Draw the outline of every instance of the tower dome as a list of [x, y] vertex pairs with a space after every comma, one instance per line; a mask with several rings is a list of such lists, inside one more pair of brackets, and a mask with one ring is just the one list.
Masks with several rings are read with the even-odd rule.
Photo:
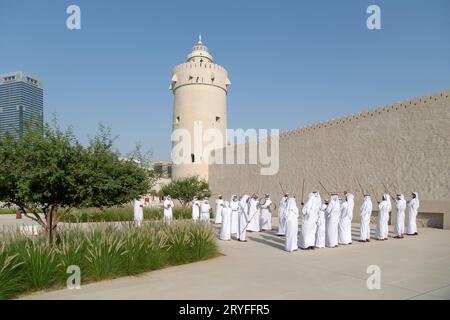
[[213, 62], [213, 59], [208, 49], [203, 43], [201, 39], [201, 35], [199, 35], [199, 38], [197, 43], [193, 48], [191, 52], [187, 57], [187, 62], [197, 62], [195, 61], [202, 62]]

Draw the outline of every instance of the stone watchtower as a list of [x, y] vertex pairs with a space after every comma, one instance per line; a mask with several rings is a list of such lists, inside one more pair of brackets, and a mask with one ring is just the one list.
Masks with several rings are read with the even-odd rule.
[[[206, 130], [212, 128], [219, 129], [224, 139], [216, 147], [224, 147], [226, 142], [227, 116], [227, 91], [230, 83], [227, 72], [223, 67], [213, 63], [213, 58], [199, 36], [198, 43], [194, 46], [185, 63], [177, 65], [173, 70], [170, 88], [174, 95], [172, 143], [172, 159], [173, 163], [172, 178], [176, 179], [197, 174], [201, 178], [208, 179], [208, 158], [204, 149], [211, 144], [211, 137], [202, 136]], [[190, 136], [190, 141], [182, 141], [187, 138], [186, 133]], [[191, 148], [182, 147], [187, 145]], [[183, 159], [181, 164], [179, 159]]]

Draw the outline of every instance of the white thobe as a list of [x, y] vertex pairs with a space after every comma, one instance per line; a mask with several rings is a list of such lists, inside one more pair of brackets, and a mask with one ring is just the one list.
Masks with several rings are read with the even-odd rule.
[[325, 246], [325, 242], [326, 234], [325, 230], [326, 221], [325, 217], [326, 205], [322, 205], [322, 206], [318, 214], [317, 225], [316, 238], [315, 247], [320, 248], [324, 248]]
[[198, 220], [200, 217], [200, 204], [198, 200], [196, 200], [192, 202], [192, 219], [194, 220]]
[[220, 224], [222, 221], [222, 212], [224, 201], [223, 199], [217, 199], [216, 202], [215, 220], [214, 223], [216, 224]]
[[347, 200], [343, 202], [341, 209], [341, 213], [339, 223], [339, 232], [338, 240], [339, 244], [348, 244], [352, 243], [352, 220], [353, 216], [354, 200], [353, 195], [347, 194]]
[[329, 204], [326, 210], [326, 236], [325, 243], [327, 247], [334, 247], [338, 245], [338, 229], [340, 213], [340, 204], [337, 196], [332, 196]]
[[238, 234], [239, 226], [239, 202], [237, 201], [232, 201], [230, 202], [231, 216], [231, 234]]
[[172, 220], [173, 212], [172, 214], [172, 209], [174, 206], [174, 204], [172, 200], [168, 200], [166, 199], [163, 204], [164, 208], [164, 219], [165, 221], [169, 221]]
[[402, 236], [405, 232], [405, 218], [406, 202], [403, 198], [396, 200], [396, 207], [397, 211], [395, 229], [394, 227], [394, 232], [396, 236]]
[[223, 207], [221, 211], [222, 215], [222, 219], [220, 233], [220, 239], [223, 240], [230, 240], [231, 238], [231, 209], [228, 205], [228, 207]]
[[210, 204], [208, 203], [203, 202], [200, 207], [200, 213], [202, 222], [203, 221], [210, 222]]
[[285, 235], [286, 218], [285, 215], [286, 204], [287, 198], [283, 196], [281, 200], [280, 201], [278, 211], [279, 222], [278, 223], [278, 230], [277, 234], [280, 235]]
[[252, 198], [250, 198], [249, 205], [248, 217], [250, 222], [248, 224], [247, 230], [250, 231], [259, 232], [260, 230], [259, 222], [259, 218], [258, 201]]
[[360, 209], [361, 210], [360, 229], [360, 240], [370, 240], [370, 219], [372, 211], [372, 203], [370, 197], [366, 196]]
[[302, 209], [302, 223], [301, 227], [302, 233], [302, 240], [301, 244], [302, 248], [307, 248], [315, 246], [315, 239], [317, 228], [318, 211], [321, 210], [319, 204], [316, 200], [316, 198], [313, 193], [310, 193], [307, 201], [304, 205]]
[[419, 202], [417, 198], [414, 198], [409, 201], [407, 206], [408, 210], [407, 230], [408, 234], [413, 234], [417, 232], [416, 218], [417, 216], [419, 206]]
[[386, 225], [385, 220], [386, 222], [386, 215], [387, 217], [389, 215], [388, 210], [388, 203], [385, 199], [379, 203], [378, 210], [377, 222], [376, 233], [376, 239], [381, 240], [387, 238], [388, 229], [387, 231], [386, 229]]
[[143, 213], [143, 202], [140, 200], [136, 199], [135, 201], [134, 199], [133, 209], [134, 207], [134, 220], [136, 225], [139, 226], [140, 226], [144, 218]]
[[239, 214], [239, 230], [238, 239], [242, 241], [246, 241], [246, 232], [248, 224], [248, 212], [249, 206], [247, 202], [246, 201], [249, 197], [241, 199], [240, 203]]
[[286, 207], [286, 227], [285, 250], [289, 252], [294, 251], [298, 249], [298, 213], [299, 215], [298, 209], [293, 198], [290, 198]]
[[270, 198], [266, 199], [265, 199], [264, 203], [261, 206], [260, 213], [261, 211], [260, 224], [261, 230], [271, 230], [272, 228], [271, 222], [272, 218], [272, 215], [271, 211], [270, 206], [272, 202]]

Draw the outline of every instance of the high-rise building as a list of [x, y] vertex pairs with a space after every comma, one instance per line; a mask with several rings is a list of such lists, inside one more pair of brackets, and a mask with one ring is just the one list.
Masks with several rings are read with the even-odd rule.
[[21, 138], [28, 124], [33, 127], [42, 126], [43, 122], [43, 92], [42, 81], [31, 75], [20, 71], [10, 73], [0, 74], [0, 137], [8, 132], [16, 137]]
[[226, 69], [219, 65], [214, 63], [212, 56], [199, 37], [198, 43], [194, 46], [185, 63], [179, 64], [173, 69], [170, 89], [174, 95], [172, 145], [172, 160], [173, 164], [172, 177], [176, 179], [188, 176], [197, 175], [201, 178], [208, 179], [208, 165], [210, 155], [207, 151], [211, 143], [211, 137], [207, 135], [213, 133], [220, 136], [213, 149], [220, 149], [226, 145], [227, 115], [227, 94], [230, 83]]

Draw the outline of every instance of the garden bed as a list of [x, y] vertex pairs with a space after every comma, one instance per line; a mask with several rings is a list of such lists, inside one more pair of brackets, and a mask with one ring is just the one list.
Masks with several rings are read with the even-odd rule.
[[62, 229], [61, 236], [56, 245], [49, 246], [42, 235], [31, 237], [26, 237], [17, 233], [10, 233], [3, 239], [0, 245], [0, 299], [10, 299], [22, 294], [44, 289], [55, 289], [64, 287], [69, 276], [66, 272], [69, 266], [74, 265], [80, 267], [82, 284], [105, 279], [109, 279], [141, 273], [162, 268], [167, 266], [187, 263], [214, 257], [218, 252], [214, 229], [206, 223], [186, 221], [174, 221], [169, 224], [158, 222], [147, 222], [137, 229], [131, 223], [111, 224], [97, 224], [85, 229], [75, 225], [70, 225]]

